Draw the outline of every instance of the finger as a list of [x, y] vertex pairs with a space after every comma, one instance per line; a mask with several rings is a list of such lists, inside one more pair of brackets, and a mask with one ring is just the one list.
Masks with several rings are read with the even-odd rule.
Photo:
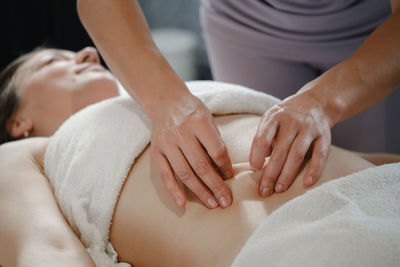
[[178, 147], [170, 147], [166, 152], [167, 159], [171, 165], [174, 172], [178, 179], [180, 179], [189, 189], [191, 191], [200, 199], [200, 201], [210, 208], [215, 208], [219, 206], [215, 198], [206, 187], [198, 178], [193, 172], [181, 151]]
[[277, 179], [281, 172], [295, 137], [298, 131], [280, 131], [278, 133], [277, 140], [270, 159], [262, 176], [260, 184], [260, 195], [264, 197], [271, 195], [274, 189], [275, 183]]
[[271, 121], [269, 120], [265, 122], [263, 118], [258, 127], [257, 131], [252, 143], [249, 157], [249, 161], [251, 168], [255, 170], [259, 170], [263, 167], [264, 163], [266, 157], [270, 155], [272, 150], [272, 143], [278, 129], [278, 124], [276, 120]]
[[173, 198], [175, 202], [178, 206], [183, 208], [184, 207], [186, 203], [186, 199], [185, 195], [183, 191], [177, 182], [174, 175], [170, 165], [164, 155], [155, 149], [152, 148], [152, 150], [153, 158], [155, 162], [160, 176], [171, 197]]
[[198, 140], [206, 150], [208, 155], [218, 168], [218, 172], [226, 179], [229, 179], [233, 177], [233, 170], [231, 160], [229, 156], [228, 151], [224, 142], [218, 130], [213, 122], [208, 122], [207, 124], [201, 125], [197, 128], [196, 136]]
[[[304, 160], [308, 150], [312, 142], [312, 136], [306, 132], [301, 133], [303, 134], [298, 135], [292, 145], [287, 159], [285, 163], [282, 171], [276, 183], [275, 187], [275, 191], [279, 193], [287, 190], [293, 182]], [[278, 190], [279, 187], [282, 190]]]
[[303, 178], [303, 183], [308, 186], [312, 185], [318, 180], [321, 175], [325, 165], [328, 155], [330, 143], [330, 137], [322, 136], [314, 141], [314, 146], [310, 163], [305, 174]]
[[232, 197], [229, 189], [222, 179], [218, 174], [213, 167], [211, 163], [208, 159], [205, 152], [200, 144], [197, 139], [190, 140], [186, 139], [181, 145], [181, 149], [192, 168], [198, 176], [214, 194], [219, 203], [221, 207], [225, 208], [231, 205], [232, 201]]

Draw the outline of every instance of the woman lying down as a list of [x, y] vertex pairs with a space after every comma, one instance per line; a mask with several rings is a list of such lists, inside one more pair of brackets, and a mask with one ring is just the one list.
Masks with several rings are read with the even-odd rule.
[[[0, 146], [0, 266], [109, 266], [130, 264], [137, 266], [212, 266], [315, 265], [341, 265], [345, 263], [353, 265], [389, 265], [399, 261], [400, 189], [400, 164], [389, 164], [378, 167], [355, 154], [336, 147], [331, 148], [326, 167], [314, 190], [307, 192], [298, 178], [286, 192], [262, 200], [257, 190], [261, 173], [251, 171], [248, 164], [250, 145], [261, 114], [279, 101], [275, 98], [235, 85], [211, 82], [188, 82], [190, 90], [203, 101], [214, 114], [216, 124], [227, 146], [235, 172], [234, 178], [225, 181], [230, 188], [234, 199], [233, 205], [227, 209], [209, 209], [187, 190], [188, 202], [184, 210], [176, 206], [163, 185], [151, 157], [149, 146], [150, 123], [138, 105], [129, 98], [116, 98], [118, 90], [114, 77], [100, 66], [96, 51], [90, 47], [76, 53], [68, 51], [52, 49], [38, 50], [24, 56], [13, 63], [1, 74], [1, 120], [2, 142], [17, 140]], [[382, 161], [396, 161], [395, 156], [386, 156]]]

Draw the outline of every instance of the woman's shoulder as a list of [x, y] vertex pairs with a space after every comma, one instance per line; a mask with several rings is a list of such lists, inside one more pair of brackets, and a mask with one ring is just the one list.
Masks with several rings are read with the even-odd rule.
[[35, 163], [43, 170], [43, 160], [46, 149], [50, 138], [46, 137], [35, 137], [32, 138], [14, 141], [5, 143], [0, 146], [0, 168], [5, 167], [10, 163], [19, 160], [31, 160]]

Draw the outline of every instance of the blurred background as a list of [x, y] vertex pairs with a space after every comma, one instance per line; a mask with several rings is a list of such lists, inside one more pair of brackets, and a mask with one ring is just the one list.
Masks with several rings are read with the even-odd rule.
[[[0, 69], [2, 69], [15, 58], [23, 53], [28, 52], [34, 48], [41, 45], [77, 51], [87, 46], [94, 46], [80, 22], [76, 10], [76, 0], [2, 0], [0, 13], [1, 41]], [[211, 79], [211, 75], [201, 32], [199, 17], [199, 10], [200, 0], [139, 0], [141, 6], [153, 33], [154, 38], [161, 51], [183, 80], [204, 79]]]

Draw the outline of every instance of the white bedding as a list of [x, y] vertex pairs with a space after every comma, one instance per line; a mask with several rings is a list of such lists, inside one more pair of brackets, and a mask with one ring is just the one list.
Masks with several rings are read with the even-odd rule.
[[361, 266], [400, 266], [400, 163], [370, 168], [324, 184], [289, 202], [278, 209], [261, 224], [246, 243], [234, 261], [232, 267], [253, 266]]

